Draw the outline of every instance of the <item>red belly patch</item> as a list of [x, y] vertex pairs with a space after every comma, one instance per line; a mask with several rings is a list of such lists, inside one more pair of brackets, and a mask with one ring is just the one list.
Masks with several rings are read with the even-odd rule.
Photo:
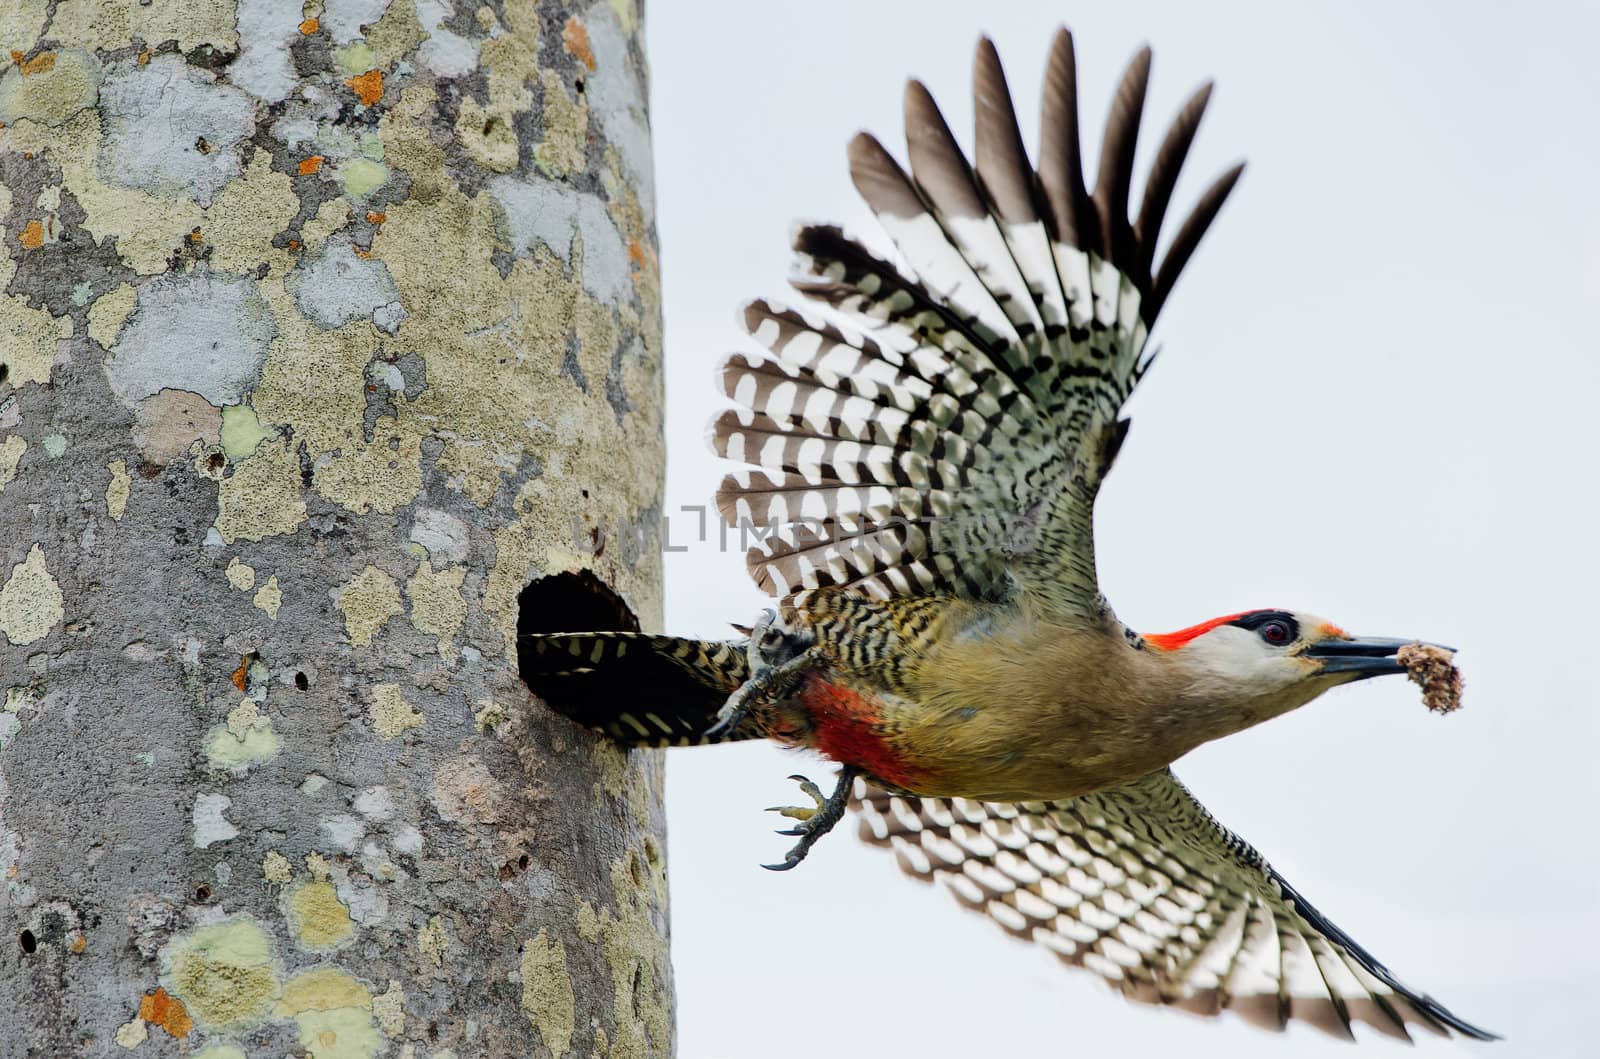
[[888, 783], [911, 790], [915, 789], [918, 770], [909, 767], [883, 736], [881, 706], [877, 701], [848, 688], [828, 682], [814, 675], [807, 679], [797, 698], [812, 723], [812, 747], [839, 763], [857, 767]]

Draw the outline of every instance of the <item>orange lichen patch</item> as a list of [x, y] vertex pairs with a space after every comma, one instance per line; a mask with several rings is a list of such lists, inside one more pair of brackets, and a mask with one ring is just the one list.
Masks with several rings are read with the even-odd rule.
[[145, 66], [151, 61], [152, 53], [149, 49], [145, 49], [138, 54], [136, 61], [139, 66]]
[[249, 661], [249, 656], [243, 656], [239, 667], [232, 673], [231, 678], [234, 685], [242, 694], [245, 691]]
[[286, 247], [292, 252], [298, 252], [301, 248], [302, 245], [300, 240], [296, 238], [292, 238], [287, 241]]
[[172, 1037], [180, 1039], [187, 1037], [195, 1026], [182, 1001], [166, 992], [164, 988], [158, 987], [153, 993], [144, 995], [140, 1006], [139, 1017], [148, 1023], [161, 1027]]
[[318, 18], [307, 18], [299, 24], [298, 28], [302, 35], [310, 36], [318, 32], [320, 25]]
[[586, 66], [592, 72], [596, 67], [596, 62], [585, 26], [577, 16], [571, 16], [565, 23], [562, 34], [563, 48]]
[[20, 66], [24, 60], [24, 54], [22, 51], [13, 49], [9, 53], [12, 63]]
[[314, 155], [302, 160], [298, 165], [298, 174], [302, 176], [316, 174], [320, 169], [324, 161], [324, 157], [319, 155]]
[[377, 103], [382, 97], [384, 90], [383, 73], [379, 70], [374, 69], [346, 80], [346, 84], [354, 91], [357, 97], [364, 105], [371, 106]]
[[75, 955], [83, 953], [87, 947], [87, 939], [83, 934], [78, 934], [74, 936], [69, 944], [69, 950]]
[[640, 240], [634, 239], [629, 241], [627, 249], [630, 262], [635, 266], [642, 269], [646, 263], [646, 251]]
[[36, 249], [42, 245], [44, 240], [44, 233], [43, 226], [40, 220], [34, 219], [27, 222], [18, 237], [19, 243], [26, 249], [31, 250]]
[[56, 64], [56, 52], [51, 52], [44, 52], [25, 62], [19, 62], [19, 68], [22, 75], [27, 76], [49, 72]]
[[188, 241], [194, 245], [200, 245], [203, 241], [202, 228], [196, 227], [191, 230], [187, 237]]
[[386, 220], [386, 213], [379, 211], [368, 211], [365, 215], [367, 222], [374, 225], [382, 225]]

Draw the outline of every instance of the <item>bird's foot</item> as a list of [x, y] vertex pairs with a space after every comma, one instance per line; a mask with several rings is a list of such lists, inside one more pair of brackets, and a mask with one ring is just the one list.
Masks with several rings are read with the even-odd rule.
[[836, 786], [831, 795], [824, 797], [819, 787], [804, 775], [794, 775], [790, 777], [813, 802], [813, 806], [772, 807], [768, 810], [797, 821], [796, 827], [777, 831], [779, 835], [796, 836], [800, 839], [788, 852], [782, 863], [762, 865], [768, 870], [785, 871], [793, 868], [806, 858], [812, 846], [841, 820], [847, 808], [856, 770], [847, 766], [841, 770]]
[[712, 739], [731, 735], [742, 725], [756, 707], [786, 697], [794, 688], [806, 669], [816, 658], [815, 648], [811, 648], [773, 663], [773, 659], [789, 641], [783, 631], [775, 626], [776, 613], [768, 608], [751, 630], [746, 650], [749, 677], [728, 699], [718, 713], [716, 722], [706, 731], [705, 736]]

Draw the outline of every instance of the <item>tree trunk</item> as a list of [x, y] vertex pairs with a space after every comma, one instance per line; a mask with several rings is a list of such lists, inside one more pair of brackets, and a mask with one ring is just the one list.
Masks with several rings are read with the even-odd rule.
[[[520, 592], [533, 579], [524, 619], [547, 624], [613, 588], [647, 626], [659, 623], [660, 329], [641, 33], [636, 0], [324, 0], [8, 0], [0, 12], [0, 356], [0, 1056], [637, 1056], [673, 1051], [659, 758], [619, 753], [534, 704], [514, 672]], [[601, 579], [546, 576], [591, 568]]]

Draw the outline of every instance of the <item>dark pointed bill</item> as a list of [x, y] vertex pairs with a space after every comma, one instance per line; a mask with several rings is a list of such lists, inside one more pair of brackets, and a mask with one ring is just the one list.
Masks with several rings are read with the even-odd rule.
[[[1324, 661], [1322, 673], [1357, 673], [1362, 678], [1381, 675], [1403, 673], [1407, 668], [1396, 659], [1397, 651], [1420, 640], [1373, 637], [1372, 638], [1328, 639], [1311, 644], [1305, 652], [1306, 656]], [[1430, 644], [1453, 653], [1455, 649]]]

